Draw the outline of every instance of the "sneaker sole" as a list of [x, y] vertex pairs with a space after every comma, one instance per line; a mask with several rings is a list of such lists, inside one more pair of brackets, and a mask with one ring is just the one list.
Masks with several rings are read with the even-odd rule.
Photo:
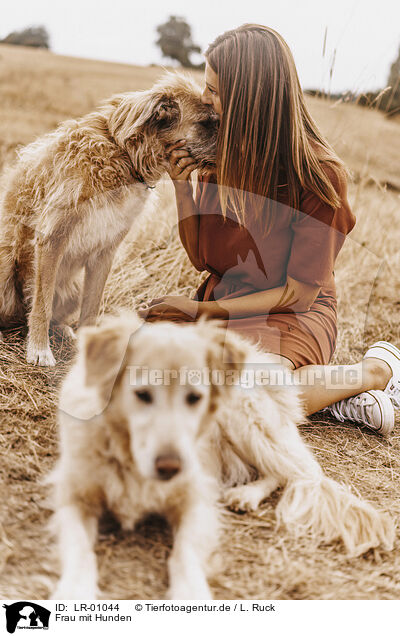
[[[377, 358], [386, 362], [392, 370], [393, 375], [400, 377], [400, 350], [394, 345], [385, 341], [378, 341], [369, 348], [364, 356], [364, 359], [373, 358]], [[396, 409], [400, 408], [399, 398], [395, 398], [392, 396], [393, 404]], [[385, 392], [391, 381], [390, 379], [386, 388], [385, 386]]]
[[376, 357], [372, 353], [374, 349], [378, 349], [383, 350], [388, 353], [395, 357], [400, 367], [400, 350], [394, 345], [388, 342], [384, 341], [379, 341], [370, 346], [363, 358]]
[[380, 391], [378, 396], [376, 391], [367, 391], [365, 392], [374, 397], [379, 408], [381, 417], [381, 425], [379, 428], [375, 428], [372, 426], [366, 426], [370, 429], [386, 437], [390, 435], [394, 429], [395, 419], [395, 415], [393, 406], [389, 396]]

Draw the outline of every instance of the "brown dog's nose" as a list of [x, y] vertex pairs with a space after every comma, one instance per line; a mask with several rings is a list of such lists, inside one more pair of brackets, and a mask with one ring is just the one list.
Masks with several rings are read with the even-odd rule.
[[157, 457], [155, 461], [155, 465], [157, 473], [159, 479], [164, 480], [168, 480], [175, 476], [181, 469], [181, 460], [177, 455], [173, 454], [165, 454]]

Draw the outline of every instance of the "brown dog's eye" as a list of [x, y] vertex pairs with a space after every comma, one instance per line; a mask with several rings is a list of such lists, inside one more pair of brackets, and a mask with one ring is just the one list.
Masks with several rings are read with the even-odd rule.
[[197, 123], [203, 127], [207, 129], [212, 129], [216, 127], [216, 123], [215, 119], [208, 118], [206, 119], [201, 120]]
[[186, 396], [186, 400], [189, 405], [193, 405], [197, 403], [202, 397], [202, 395], [194, 392], [191, 392]]
[[153, 399], [151, 393], [147, 390], [139, 390], [135, 391], [135, 395], [139, 398], [138, 399], [146, 403], [152, 403]]

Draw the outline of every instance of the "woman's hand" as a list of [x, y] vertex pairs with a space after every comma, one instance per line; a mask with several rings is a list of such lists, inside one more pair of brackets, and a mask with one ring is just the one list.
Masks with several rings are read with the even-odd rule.
[[169, 160], [169, 168], [167, 168], [168, 173], [173, 181], [190, 181], [190, 175], [197, 167], [197, 163], [190, 154], [187, 149], [183, 148], [186, 142], [184, 139], [176, 143], [166, 147], [166, 153]]
[[149, 307], [141, 309], [138, 312], [141, 317], [147, 321], [167, 320], [176, 321], [194, 321], [197, 319], [199, 312], [199, 302], [183, 296], [167, 296], [154, 299], [149, 303]]

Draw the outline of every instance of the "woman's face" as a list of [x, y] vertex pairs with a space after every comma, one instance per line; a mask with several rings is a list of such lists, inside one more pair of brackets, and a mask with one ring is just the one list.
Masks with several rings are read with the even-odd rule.
[[218, 77], [209, 64], [206, 61], [205, 74], [205, 88], [202, 95], [202, 103], [212, 105], [217, 115], [222, 116], [222, 108], [220, 99], [218, 91]]

